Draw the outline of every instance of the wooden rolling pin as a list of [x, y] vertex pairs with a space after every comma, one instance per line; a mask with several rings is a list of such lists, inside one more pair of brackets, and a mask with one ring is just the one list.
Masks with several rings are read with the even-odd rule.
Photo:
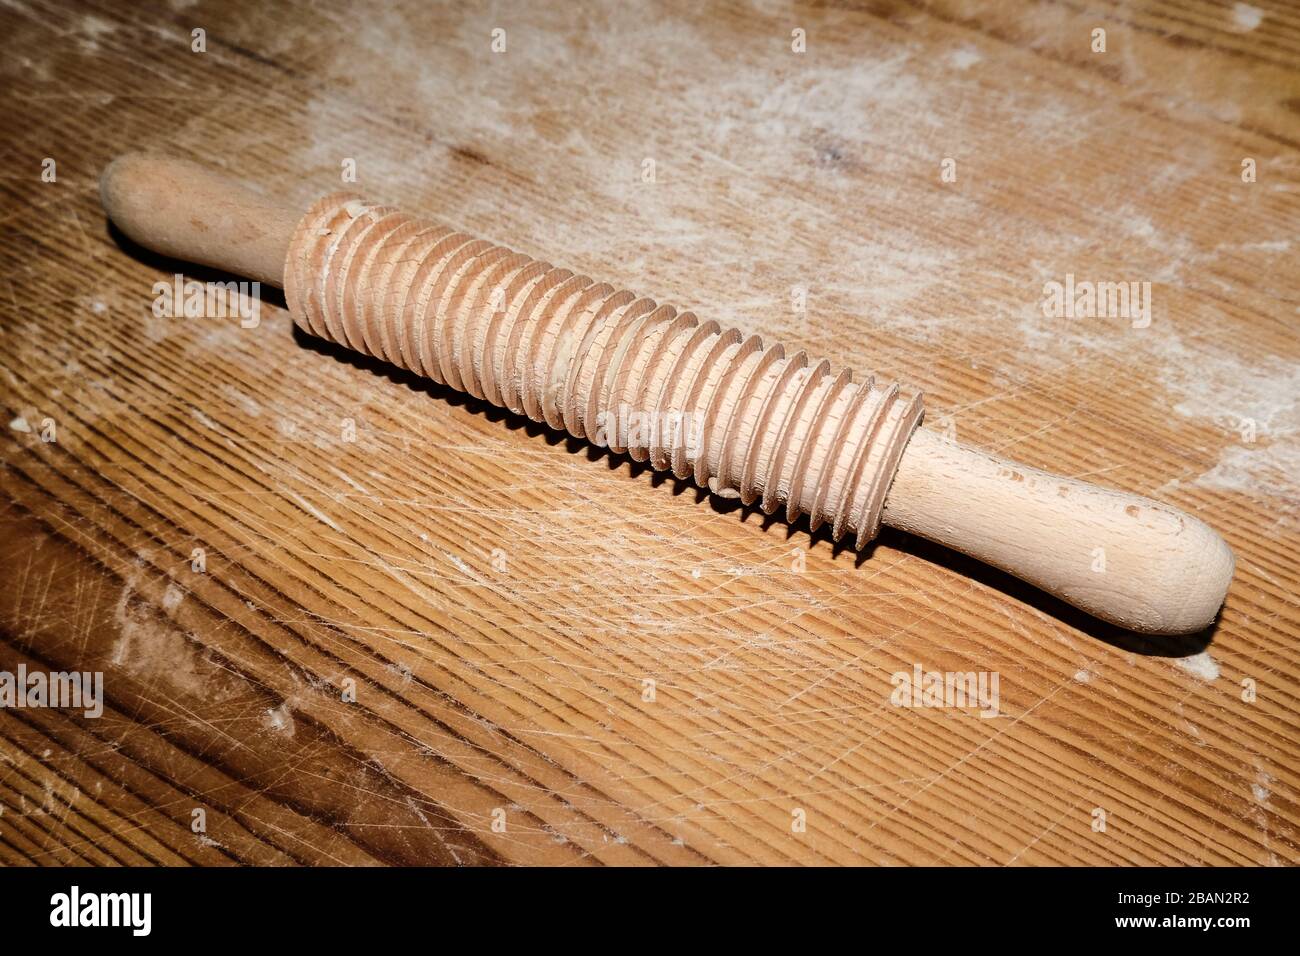
[[919, 426], [920, 396], [904, 399], [896, 385], [876, 385], [740, 333], [495, 245], [342, 192], [325, 196], [304, 213], [266, 199], [244, 184], [192, 162], [131, 153], [109, 164], [101, 180], [102, 203], [115, 225], [132, 240], [159, 253], [284, 287], [289, 310], [300, 327], [644, 461], [749, 504], [758, 499], [769, 513], [784, 503], [788, 520], [808, 512], [813, 529], [828, 521], [835, 539], [852, 529], [859, 548], [885, 524], [926, 538], [998, 567], [1106, 621], [1144, 633], [1175, 634], [1197, 632], [1213, 623], [1233, 575], [1234, 556], [1219, 535], [1198, 519], [1153, 500], [1046, 473], [949, 441]]

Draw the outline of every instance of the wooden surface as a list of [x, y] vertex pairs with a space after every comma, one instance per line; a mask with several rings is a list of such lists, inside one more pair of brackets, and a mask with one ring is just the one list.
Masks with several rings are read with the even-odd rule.
[[[108, 706], [100, 720], [53, 709], [0, 710], [0, 859], [3, 863], [616, 863], [1277, 864], [1297, 861], [1300, 492], [1299, 13], [1281, 3], [1109, 5], [866, 2], [807, 7], [677, 4], [649, 10], [494, 5], [477, 11], [321, 3], [294, 10], [215, 4], [14, 3], [0, 7], [5, 126], [0, 307], [3, 514], [0, 518], [0, 669], [103, 670]], [[1150, 641], [1110, 630], [943, 550], [888, 532], [863, 556], [568, 441], [475, 402], [298, 336], [271, 294], [255, 330], [228, 319], [155, 319], [152, 286], [177, 268], [114, 241], [97, 204], [96, 176], [113, 154], [140, 147], [216, 162], [300, 204], [339, 186], [342, 161], [355, 158], [361, 192], [927, 392], [928, 422], [999, 454], [1178, 504], [1222, 531], [1239, 565], [1218, 629], [1190, 640]], [[1044, 318], [1042, 286], [1065, 278], [1152, 282], [1153, 322]], [[996, 672], [1001, 714], [891, 706], [891, 674], [924, 670]], [[808, 289], [807, 315], [791, 312], [791, 287]], [[42, 158], [57, 160], [57, 183], [40, 181]], [[192, 28], [207, 30], [207, 52], [190, 52]], [[1105, 54], [1089, 50], [1096, 26], [1108, 30]], [[791, 52], [792, 29], [806, 30], [807, 53]]]

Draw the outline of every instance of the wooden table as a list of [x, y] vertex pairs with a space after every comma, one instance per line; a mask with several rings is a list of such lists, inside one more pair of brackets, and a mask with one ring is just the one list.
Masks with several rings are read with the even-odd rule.
[[[0, 862], [31, 863], [1277, 864], [1298, 861], [1300, 325], [1300, 14], [1283, 2], [1074, 5], [875, 2], [817, 7], [499, 5], [480, 11], [322, 2], [310, 6], [19, 2], [0, 7], [4, 78], [0, 338], [2, 412], [0, 669], [103, 671], [108, 705], [98, 720], [63, 708], [0, 710]], [[1110, 630], [970, 561], [892, 532], [859, 557], [808, 531], [723, 502], [497, 410], [299, 336], [269, 290], [256, 329], [232, 319], [154, 317], [155, 286], [180, 268], [114, 239], [97, 204], [97, 176], [110, 157], [135, 147], [209, 160], [303, 206], [355, 165], [361, 191], [926, 392], [928, 425], [1025, 462], [1169, 501], [1210, 521], [1236, 550], [1238, 572], [1216, 631], [1189, 639], [1149, 640]], [[1044, 282], [1150, 281], [1152, 319], [1045, 317], [1043, 286]], [[998, 711], [893, 706], [894, 676], [916, 669], [998, 675]]]

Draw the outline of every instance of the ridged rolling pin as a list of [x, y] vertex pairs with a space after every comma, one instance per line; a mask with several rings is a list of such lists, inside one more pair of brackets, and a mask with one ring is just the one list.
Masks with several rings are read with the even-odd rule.
[[293, 320], [303, 331], [347, 346], [677, 475], [770, 513], [783, 505], [789, 521], [807, 512], [813, 529], [829, 522], [835, 540], [851, 530], [860, 549], [885, 523], [989, 563], [1114, 625], [1151, 634], [1191, 634], [1213, 623], [1233, 575], [1234, 556], [1219, 535], [1199, 519], [1153, 500], [1046, 473], [945, 439], [919, 426], [921, 398], [902, 396], [897, 385], [854, 380], [851, 373], [642, 297], [346, 192], [325, 195], [304, 212], [287, 208], [226, 175], [187, 161], [130, 153], [109, 164], [101, 179], [101, 199], [109, 217], [128, 238], [159, 253], [283, 287]]

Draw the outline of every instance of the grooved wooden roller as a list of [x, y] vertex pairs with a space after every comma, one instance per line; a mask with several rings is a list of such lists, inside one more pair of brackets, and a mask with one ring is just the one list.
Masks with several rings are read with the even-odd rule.
[[283, 286], [293, 320], [305, 331], [356, 349], [636, 459], [771, 512], [783, 505], [788, 521], [806, 512], [814, 529], [827, 522], [836, 540], [849, 531], [860, 548], [884, 522], [993, 564], [1111, 623], [1147, 633], [1190, 633], [1212, 624], [1231, 580], [1234, 558], [1221, 537], [1198, 519], [1150, 499], [1097, 487], [995, 458], [920, 429], [921, 400], [795, 352], [507, 249], [345, 192], [326, 195], [301, 214], [265, 200], [244, 185], [193, 163], [135, 154], [121, 157], [106, 169], [100, 186], [104, 208], [126, 236], [161, 253]]
[[760, 497], [767, 513], [784, 503], [788, 521], [808, 512], [813, 528], [832, 521], [835, 538], [853, 528], [859, 548], [878, 532], [886, 492], [900, 456], [920, 417], [920, 401], [903, 402], [896, 387], [854, 383], [847, 369], [833, 376], [828, 362], [811, 364], [803, 352], [787, 357], [781, 345], [765, 349], [761, 340], [654, 301], [342, 192], [316, 201], [292, 232], [283, 284], [291, 313], [304, 331], [338, 342], [634, 458], [750, 504]]

